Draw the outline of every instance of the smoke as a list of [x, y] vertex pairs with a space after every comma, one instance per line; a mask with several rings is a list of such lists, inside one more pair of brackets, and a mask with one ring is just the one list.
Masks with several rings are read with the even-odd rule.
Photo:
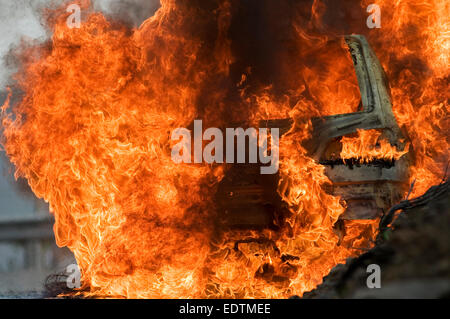
[[113, 17], [122, 21], [133, 27], [137, 27], [157, 10], [159, 6], [159, 0], [98, 0], [94, 2], [94, 8], [112, 16]]
[[11, 49], [19, 44], [21, 39], [24, 38], [29, 40], [34, 39], [45, 40], [45, 31], [40, 22], [39, 13], [39, 8], [49, 2], [48, 0], [33, 0], [35, 1], [21, 0], [14, 1], [6, 0], [0, 0], [0, 28], [2, 31], [2, 35], [0, 38], [0, 55], [2, 64], [0, 70], [0, 90], [3, 91], [8, 82], [8, 79], [15, 69], [11, 64], [10, 53], [11, 55]]

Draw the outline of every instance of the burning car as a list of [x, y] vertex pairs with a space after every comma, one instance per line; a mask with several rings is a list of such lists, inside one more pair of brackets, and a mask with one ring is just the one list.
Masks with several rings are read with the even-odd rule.
[[[81, 271], [82, 287], [72, 293], [84, 296], [146, 298], [285, 298], [313, 290], [334, 266], [373, 247], [380, 217], [406, 196], [419, 194], [442, 178], [442, 165], [448, 158], [446, 107], [448, 100], [444, 93], [436, 95], [436, 87], [445, 87], [445, 81], [433, 82], [433, 76], [442, 80], [449, 57], [443, 59], [439, 51], [421, 51], [430, 68], [422, 72], [420, 85], [408, 83], [413, 64], [394, 39], [373, 35], [371, 41], [384, 64], [388, 77], [365, 36], [353, 34], [343, 39], [322, 30], [324, 10], [318, 0], [310, 7], [302, 2], [285, 4], [291, 13], [292, 24], [272, 17], [279, 11], [269, 1], [268, 21], [284, 32], [263, 34], [274, 42], [257, 41], [263, 32], [253, 28], [264, 23], [245, 23], [241, 16], [251, 16], [245, 6], [226, 0], [208, 2], [175, 0], [162, 0], [160, 8], [136, 28], [94, 11], [85, 1], [79, 4], [88, 13], [79, 28], [69, 28], [66, 21], [68, 14], [63, 7], [47, 11], [51, 40], [37, 45], [25, 45], [16, 53], [19, 66], [14, 89], [20, 95], [13, 100], [12, 91], [1, 109], [3, 134], [2, 143], [8, 157], [16, 168], [15, 176], [25, 178], [36, 196], [47, 201], [55, 218], [54, 232], [58, 246], [66, 246], [73, 252]], [[200, 118], [206, 127], [222, 128], [232, 126], [280, 129], [278, 174], [262, 175], [258, 163], [222, 163], [174, 162], [170, 154], [175, 143], [170, 136], [176, 128], [191, 128]], [[389, 33], [409, 34], [394, 22], [387, 29]], [[440, 43], [442, 36], [434, 33], [427, 36], [429, 43]], [[438, 30], [439, 22], [428, 18], [430, 25]]]

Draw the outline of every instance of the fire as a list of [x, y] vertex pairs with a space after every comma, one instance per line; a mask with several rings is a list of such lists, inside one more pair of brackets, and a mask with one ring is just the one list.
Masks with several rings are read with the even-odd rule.
[[[52, 33], [51, 41], [41, 45], [25, 45], [18, 54], [22, 65], [14, 80], [23, 96], [16, 104], [9, 98], [2, 107], [3, 147], [16, 169], [15, 177], [25, 177], [34, 193], [48, 202], [55, 217], [54, 228], [57, 244], [72, 249], [81, 269], [84, 295], [150, 298], [283, 298], [304, 293], [316, 287], [334, 266], [370, 247], [377, 230], [377, 221], [343, 221], [345, 232], [338, 227], [346, 203], [324, 191], [330, 182], [320, 164], [310, 157], [302, 142], [311, 137], [311, 117], [356, 112], [360, 97], [350, 56], [334, 31], [323, 27], [326, 6], [318, 0], [309, 8], [297, 3], [290, 32], [295, 43], [287, 52], [280, 53], [278, 84], [257, 83], [254, 79], [262, 72], [247, 65], [236, 75], [235, 66], [245, 64], [233, 45], [232, 17], [236, 9], [233, 1], [221, 0], [200, 7], [177, 0], [161, 0], [161, 7], [138, 28], [131, 29], [96, 12], [83, 0], [82, 5], [89, 13], [79, 29], [69, 29], [64, 21], [68, 16], [63, 7], [46, 13]], [[369, 31], [368, 37], [386, 71], [391, 83], [394, 114], [411, 144], [408, 149], [397, 149], [384, 140], [378, 132], [359, 131], [357, 137], [343, 137], [342, 159], [356, 157], [369, 162], [372, 158], [397, 159], [409, 151], [412, 163], [411, 181], [417, 180], [411, 196], [419, 195], [442, 179], [449, 154], [448, 80], [449, 48], [449, 2], [444, 0], [399, 1], [376, 1], [382, 8], [382, 29]], [[213, 196], [229, 168], [225, 165], [174, 164], [170, 156], [170, 132], [177, 127], [189, 127], [195, 119], [203, 119], [206, 127], [283, 117], [291, 117], [295, 124], [280, 140], [280, 178], [277, 191], [290, 213], [273, 229], [219, 231], [215, 222], [218, 217]], [[368, 4], [362, 1], [363, 12]]]
[[[384, 48], [377, 51], [379, 59], [383, 62], [391, 87], [394, 110], [397, 120], [406, 132], [411, 142], [410, 147], [415, 156], [414, 164], [412, 168], [411, 183], [415, 180], [414, 187], [410, 196], [420, 196], [431, 186], [438, 183], [444, 178], [445, 170], [449, 160], [449, 98], [448, 87], [449, 83], [450, 43], [450, 23], [448, 17], [450, 13], [450, 5], [448, 1], [438, 0], [432, 0], [426, 1], [416, 0], [414, 1], [375, 1], [380, 7], [383, 14], [383, 21], [387, 22], [382, 27], [383, 32], [376, 34], [370, 38], [372, 45], [378, 48]], [[369, 1], [365, 1], [363, 5], [367, 5]]]
[[344, 160], [351, 159], [357, 159], [362, 163], [367, 163], [377, 159], [392, 161], [397, 160], [404, 155], [408, 153], [409, 144], [402, 150], [398, 150], [396, 146], [392, 147], [386, 139], [380, 139], [382, 132], [375, 130], [358, 130], [356, 137], [350, 137], [344, 136], [341, 140], [342, 146], [342, 150], [339, 157]]

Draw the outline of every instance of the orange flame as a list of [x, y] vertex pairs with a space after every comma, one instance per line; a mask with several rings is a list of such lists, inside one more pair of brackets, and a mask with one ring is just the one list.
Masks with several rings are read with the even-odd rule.
[[441, 181], [444, 177], [444, 172], [449, 160], [449, 93], [448, 89], [449, 81], [450, 46], [450, 4], [444, 0], [386, 1], [365, 1], [364, 5], [375, 2], [380, 6], [384, 23], [381, 28], [382, 32], [375, 33], [370, 39], [371, 43], [377, 48], [378, 57], [383, 62], [391, 87], [393, 102], [393, 110], [399, 123], [407, 133], [415, 159], [411, 172], [411, 181], [416, 180], [414, 188], [410, 196], [420, 196], [431, 186]]
[[[326, 8], [320, 0], [314, 0], [311, 20], [304, 22], [304, 7], [294, 12], [299, 15], [293, 26], [295, 56], [282, 55], [283, 90], [270, 86], [258, 91], [246, 85], [252, 70], [233, 80], [230, 74], [235, 58], [229, 33], [233, 2], [222, 0], [219, 6], [202, 10], [176, 0], [161, 0], [161, 8], [137, 29], [129, 29], [95, 12], [89, 14], [80, 29], [69, 29], [64, 22], [68, 14], [61, 8], [49, 15], [53, 35], [50, 43], [23, 48], [21, 53], [22, 69], [14, 76], [24, 97], [15, 105], [8, 99], [2, 107], [3, 145], [16, 170], [15, 177], [26, 177], [34, 193], [48, 202], [55, 217], [54, 231], [58, 245], [70, 247], [81, 269], [85, 295], [154, 298], [283, 298], [314, 289], [334, 266], [370, 247], [378, 221], [345, 221], [345, 234], [338, 230], [338, 219], [345, 209], [345, 203], [323, 190], [329, 182], [322, 166], [308, 156], [301, 142], [311, 137], [311, 117], [356, 111], [359, 99], [351, 58], [345, 54], [344, 44], [334, 39], [321, 23]], [[411, 142], [410, 149], [414, 156], [412, 175], [417, 181], [412, 195], [417, 195], [441, 180], [449, 155], [448, 79], [449, 45], [449, 5], [447, 0], [399, 0], [394, 2], [376, 1], [382, 7], [382, 32], [372, 30], [368, 36], [391, 80], [394, 114]], [[172, 162], [170, 156], [170, 132], [176, 127], [188, 127], [194, 119], [202, 118], [206, 127], [219, 126], [235, 121], [289, 117], [294, 118], [294, 126], [280, 141], [280, 179], [278, 192], [291, 212], [279, 230], [230, 231], [223, 238], [217, 235], [215, 221], [217, 214], [213, 199], [217, 185], [226, 172], [226, 166], [179, 165]], [[361, 131], [357, 137], [344, 137], [343, 158], [398, 158], [408, 150], [396, 150], [382, 140], [374, 147], [380, 135]], [[238, 88], [238, 94], [223, 87]], [[237, 239], [245, 241], [236, 246]]]
[[382, 133], [382, 132], [375, 130], [358, 130], [356, 137], [350, 137], [344, 136], [341, 140], [342, 146], [342, 150], [339, 157], [344, 160], [349, 159], [357, 159], [362, 163], [367, 163], [375, 159], [388, 160], [397, 160], [405, 154], [408, 153], [409, 147], [408, 143], [403, 150], [398, 150], [395, 146], [391, 146], [389, 142], [385, 139], [379, 139]]

